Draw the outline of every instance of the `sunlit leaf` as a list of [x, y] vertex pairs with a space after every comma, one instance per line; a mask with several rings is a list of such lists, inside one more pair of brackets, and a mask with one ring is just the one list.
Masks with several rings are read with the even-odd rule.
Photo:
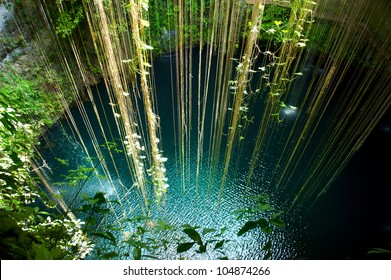
[[270, 219], [270, 223], [278, 227], [282, 228], [286, 226], [285, 222], [283, 220], [280, 216], [282, 212], [277, 212], [279, 213], [272, 214]]
[[202, 234], [205, 235], [208, 233], [212, 232], [216, 232], [216, 229], [210, 228], [205, 228], [204, 230], [203, 228]]
[[260, 202], [257, 203], [258, 209], [257, 207], [258, 211], [262, 212], [266, 211], [270, 211], [274, 210], [274, 206], [273, 208], [269, 203], [265, 202], [258, 201]]
[[148, 50], [153, 50], [153, 47], [149, 45], [145, 44], [143, 44], [142, 47], [143, 49]]
[[168, 223], [164, 221], [157, 221], [155, 228], [154, 228], [156, 231], [171, 230], [175, 227], [173, 226]]
[[62, 165], [68, 166], [69, 164], [70, 163], [66, 160], [59, 158], [54, 158]]
[[150, 217], [149, 217], [145, 215], [139, 215], [137, 216], [136, 216], [130, 219], [133, 221], [138, 222], [149, 220], [150, 220]]
[[274, 24], [278, 26], [282, 24], [282, 21], [274, 21]]

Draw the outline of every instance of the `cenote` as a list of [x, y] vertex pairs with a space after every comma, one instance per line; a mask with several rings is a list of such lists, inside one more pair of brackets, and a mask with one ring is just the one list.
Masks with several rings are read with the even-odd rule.
[[[391, 78], [389, 24], [384, 14], [391, 6], [387, 1], [380, 1], [377, 8], [363, 1], [260, 1], [168, 1], [72, 0], [55, 2], [32, 1], [31, 8], [11, 1], [8, 5], [19, 9], [14, 16], [21, 29], [5, 41], [3, 69], [1, 99], [1, 150], [6, 152], [0, 168], [2, 191], [1, 218], [17, 231], [28, 232], [29, 236], [17, 251], [4, 240], [4, 248], [11, 248], [5, 258], [94, 259], [230, 259], [236, 260], [283, 259], [357, 259], [390, 258], [391, 226], [387, 185], [390, 131]], [[29, 62], [36, 51], [39, 55], [36, 62]], [[25, 19], [37, 18], [36, 22]]]
[[[247, 220], [243, 219], [237, 220], [238, 214], [234, 211], [246, 209], [254, 203], [247, 196], [260, 194], [271, 196], [274, 192], [268, 183], [271, 179], [277, 159], [275, 155], [278, 151], [270, 151], [255, 169], [253, 177], [248, 187], [246, 181], [248, 174], [248, 163], [251, 156], [251, 148], [244, 147], [240, 154], [240, 159], [234, 160], [232, 170], [229, 174], [223, 195], [220, 202], [219, 197], [223, 160], [220, 160], [212, 170], [207, 159], [208, 148], [206, 146], [199, 173], [198, 186], [196, 186], [197, 144], [192, 144], [185, 168], [185, 183], [181, 179], [181, 166], [180, 159], [176, 159], [174, 132], [175, 128], [172, 112], [172, 85], [170, 67], [175, 67], [175, 53], [156, 59], [153, 65], [155, 73], [156, 88], [164, 155], [168, 158], [166, 164], [168, 181], [170, 186], [163, 202], [159, 206], [153, 205], [148, 211], [151, 220], [157, 222], [161, 220], [180, 229], [185, 225], [200, 227], [200, 233], [206, 229], [217, 230], [205, 235], [206, 240], [226, 240], [223, 253], [213, 251], [202, 254], [196, 252], [196, 245], [188, 254], [177, 254], [175, 245], [159, 257], [174, 259], [180, 256], [192, 259], [210, 258], [215, 259], [226, 256], [230, 259], [262, 259], [266, 253], [261, 248], [269, 239], [259, 231], [239, 238], [237, 234]], [[115, 186], [115, 191], [108, 179], [89, 171], [83, 173], [91, 177], [70, 188], [69, 181], [75, 178], [66, 179], [69, 170], [76, 170], [81, 166], [91, 166], [83, 147], [74, 138], [75, 133], [65, 120], [60, 120], [46, 133], [41, 142], [41, 154], [52, 171], [47, 173], [54, 184], [56, 192], [63, 195], [64, 202], [78, 210], [84, 202], [82, 194], [93, 198], [96, 192], [103, 192], [107, 200], [120, 201], [121, 205], [114, 204], [112, 209], [117, 215], [138, 216], [145, 214], [140, 207], [140, 197], [134, 189], [134, 182], [131, 177], [122, 151], [113, 153], [118, 175], [113, 165], [108, 164], [108, 168]], [[273, 244], [273, 259], [296, 259], [308, 258], [309, 242], [306, 236], [306, 222], [302, 220], [302, 212], [295, 209], [287, 219], [288, 227], [277, 230], [271, 236]], [[98, 174], [104, 174], [85, 126], [81, 125], [78, 128]], [[94, 89], [94, 99], [102, 102], [98, 107], [100, 114], [111, 109], [105, 87], [101, 84]], [[85, 102], [84, 106], [93, 130], [99, 130], [94, 111], [90, 102]], [[279, 192], [277, 197], [273, 198], [274, 207], [280, 211], [287, 211], [284, 192]], [[185, 242], [187, 238], [178, 239], [176, 231], [167, 231], [164, 238], [174, 245]], [[286, 129], [295, 117], [292, 113], [277, 133], [276, 137], [286, 137]], [[120, 137], [113, 133], [113, 138], [107, 140], [120, 151], [121, 147]], [[110, 218], [98, 222], [103, 223], [102, 228], [115, 223], [115, 216], [110, 214]], [[76, 107], [72, 113], [77, 123], [84, 123], [80, 113]], [[105, 130], [115, 126], [115, 120], [112, 116], [104, 126]], [[254, 140], [249, 132], [249, 138], [244, 146], [253, 146]], [[105, 142], [102, 136], [97, 135], [98, 144], [104, 148]], [[197, 143], [197, 134], [193, 132], [189, 141]], [[225, 228], [224, 236], [214, 237], [214, 233], [218, 233]], [[193, 71], [193, 80], [197, 79], [196, 71]], [[107, 153], [103, 152], [104, 159], [111, 156]], [[216, 242], [208, 246], [213, 249]], [[146, 234], [146, 239], [153, 237]], [[153, 194], [149, 199], [154, 201]], [[127, 231], [135, 230], [130, 227]], [[209, 137], [207, 132], [204, 137]]]
[[[184, 228], [188, 225], [194, 226], [199, 232], [210, 229], [212, 233], [220, 233], [220, 229], [225, 229], [224, 238], [227, 242], [224, 247], [224, 253], [213, 251], [206, 253], [197, 253], [196, 246], [187, 253], [177, 254], [174, 246], [157, 255], [145, 259], [157, 257], [168, 259], [183, 257], [191, 259], [217, 258], [226, 256], [230, 259], [262, 259], [266, 253], [260, 249], [269, 239], [268, 235], [257, 232], [240, 238], [236, 235], [244, 224], [244, 219], [237, 219], [238, 215], [236, 211], [246, 209], [254, 203], [248, 196], [259, 194], [270, 196], [273, 206], [279, 211], [286, 212], [288, 208], [286, 200], [290, 193], [286, 190], [276, 192], [270, 183], [281, 144], [268, 151], [264, 158], [256, 167], [249, 186], [247, 186], [248, 166], [255, 136], [250, 133], [238, 160], [234, 161], [221, 202], [218, 197], [222, 161], [212, 173], [207, 159], [202, 162], [199, 176], [198, 187], [196, 187], [196, 144], [191, 147], [184, 185], [181, 179], [181, 162], [176, 157], [174, 133], [175, 125], [172, 113], [172, 85], [170, 68], [175, 67], [175, 53], [155, 59], [154, 64], [157, 100], [161, 122], [164, 155], [168, 158], [166, 166], [170, 187], [162, 205], [153, 205], [148, 211], [150, 220], [156, 222], [162, 221], [174, 226], [176, 230]], [[326, 259], [367, 258], [368, 249], [386, 240], [388, 219], [386, 202], [374, 202], [367, 198], [368, 192], [365, 188], [375, 176], [377, 184], [384, 184], [383, 174], [376, 169], [368, 168], [366, 160], [379, 160], [380, 156], [368, 156], [367, 153], [378, 153], [390, 150], [385, 145], [389, 135], [382, 127], [390, 127], [387, 115], [378, 127], [372, 137], [377, 145], [367, 145], [366, 150], [355, 157], [331, 188], [335, 189], [313, 207], [308, 203], [297, 207], [288, 214], [283, 214], [287, 226], [275, 230], [270, 237], [273, 244], [272, 259]], [[86, 127], [82, 125], [78, 127], [82, 138], [92, 158], [92, 165], [97, 168], [83, 173], [88, 175], [74, 186], [69, 187], [69, 170], [75, 171], [81, 166], [92, 166], [82, 146], [73, 136], [77, 133], [62, 118], [46, 133], [41, 142], [41, 154], [51, 168], [50, 179], [54, 183], [57, 194], [61, 194], [66, 204], [78, 210], [85, 202], [83, 195], [92, 197], [98, 192], [103, 192], [107, 201], [120, 201], [121, 205], [114, 204], [112, 210], [120, 217], [122, 215], [139, 217], [146, 213], [139, 207], [140, 197], [129, 186], [133, 186], [122, 150], [119, 136], [115, 134], [108, 140], [117, 151], [113, 155], [118, 171], [110, 163], [108, 167], [113, 181], [116, 189], [111, 186], [109, 180], [105, 178]], [[283, 108], [282, 115], [285, 121], [276, 132], [275, 139], [285, 138], [298, 113], [296, 108]], [[99, 83], [94, 90], [94, 99], [99, 101], [98, 109], [100, 114], [111, 109], [105, 86]], [[151, 238], [161, 238], [175, 245], [192, 240], [184, 236], [179, 240], [175, 230], [162, 233], [146, 235], [144, 240]], [[83, 104], [94, 131], [99, 129], [91, 103], [87, 101]], [[102, 229], [116, 222], [114, 214], [105, 219], [97, 215], [99, 225]], [[75, 107], [72, 112], [76, 122], [83, 123], [79, 110]], [[104, 129], [115, 126], [114, 115], [104, 125]], [[105, 147], [105, 140], [98, 135], [97, 140], [100, 146]], [[197, 144], [197, 133], [192, 133], [190, 141]], [[202, 236], [207, 240], [216, 240], [213, 234]], [[313, 66], [303, 65], [304, 71], [308, 69], [312, 70]], [[370, 220], [372, 215], [379, 219], [374, 223]], [[107, 150], [101, 157], [110, 158]], [[196, 68], [192, 79], [197, 80]], [[134, 228], [130, 227], [124, 231], [131, 232]], [[213, 248], [216, 242], [212, 242], [208, 247]], [[309, 73], [318, 77], [321, 73]], [[256, 127], [260, 122], [251, 123]], [[257, 106], [262, 106], [262, 102], [258, 102]], [[367, 212], [368, 207], [373, 210]]]

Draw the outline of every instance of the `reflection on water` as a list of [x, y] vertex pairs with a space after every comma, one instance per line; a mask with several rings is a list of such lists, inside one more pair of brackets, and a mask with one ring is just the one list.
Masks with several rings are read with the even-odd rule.
[[[189, 169], [186, 175], [186, 191], [183, 193], [179, 161], [175, 160], [174, 134], [171, 101], [171, 85], [169, 69], [170, 57], [164, 57], [156, 61], [154, 65], [159, 114], [161, 120], [163, 155], [169, 159], [166, 163], [167, 175], [170, 185], [165, 202], [160, 208], [153, 206], [150, 214], [154, 220], [161, 219], [176, 226], [186, 224], [197, 225], [203, 228], [220, 229], [227, 226], [226, 239], [231, 241], [224, 243], [225, 252], [230, 259], [261, 259], [263, 254], [260, 248], [265, 242], [265, 235], [258, 232], [250, 232], [238, 238], [237, 233], [246, 221], [237, 221], [233, 212], [238, 209], [248, 207], [248, 201], [243, 195], [246, 191], [250, 194], [260, 193], [271, 194], [272, 204], [279, 210], [286, 210], [284, 203], [284, 193], [274, 194], [270, 189], [270, 180], [278, 160], [276, 154], [269, 150], [262, 157], [247, 189], [246, 182], [249, 168], [248, 163], [251, 156], [251, 147], [243, 146], [240, 161], [234, 162], [233, 167], [229, 172], [225, 189], [221, 203], [217, 205], [221, 174], [221, 170], [217, 170], [210, 176], [210, 169], [207, 160], [207, 147], [203, 159], [199, 177], [198, 194], [196, 194], [196, 145], [192, 146]], [[283, 217], [287, 224], [286, 228], [277, 230], [272, 234], [273, 250], [273, 259], [334, 258], [349, 255], [351, 251], [350, 239], [356, 241], [366, 238], [365, 231], [351, 230], [365, 226], [358, 218], [356, 222], [342, 213], [349, 213], [347, 205], [354, 207], [354, 201], [349, 193], [349, 199], [338, 198], [342, 195], [335, 191], [326, 196], [322, 206], [309, 211], [304, 211], [298, 208]], [[111, 178], [98, 178], [95, 174], [85, 184], [80, 192], [77, 188], [66, 186], [63, 176], [67, 174], [67, 170], [73, 170], [82, 165], [90, 166], [81, 145], [74, 140], [70, 129], [63, 120], [62, 125], [56, 124], [46, 135], [48, 142], [42, 140], [42, 154], [54, 173], [50, 176], [54, 182], [58, 182], [57, 191], [64, 194], [65, 201], [69, 203], [75, 200], [74, 209], [81, 200], [80, 193], [92, 197], [97, 191], [103, 191], [108, 200], [117, 200], [120, 204], [112, 207], [113, 217], [122, 218], [125, 212], [128, 217], [140, 214], [139, 200], [128, 171], [125, 157], [120, 153], [114, 153], [117, 172], [108, 159], [106, 162]], [[280, 110], [281, 127], [275, 131], [273, 137], [282, 143], [281, 138], [286, 137], [295, 119], [300, 117], [300, 108], [296, 108], [293, 101], [287, 99], [287, 105]], [[87, 149], [94, 155], [92, 143], [82, 123], [80, 113], [74, 108], [73, 113]], [[162, 256], [167, 259], [178, 258], [176, 252], [177, 236], [173, 232], [164, 234], [164, 238], [174, 243]], [[104, 144], [103, 136], [97, 132], [100, 131], [90, 103], [85, 103], [86, 109], [95, 131], [99, 143]], [[191, 250], [187, 258], [207, 258], [214, 259], [222, 256], [215, 252], [200, 255]], [[359, 217], [363, 209], [357, 202], [357, 208], [351, 208], [352, 216]], [[99, 174], [105, 175], [99, 160], [96, 158], [92, 160]], [[110, 106], [102, 86], [99, 91], [104, 104]], [[117, 136], [113, 134], [113, 139], [108, 139], [121, 146]], [[107, 159], [111, 158], [103, 146], [103, 156]], [[298, 86], [293, 85], [292, 90], [299, 95]], [[61, 164], [56, 158], [66, 160], [68, 165]], [[337, 182], [343, 190], [347, 182]], [[196, 143], [197, 139], [193, 134], [192, 143]], [[108, 220], [106, 224], [113, 224], [115, 220]], [[255, 144], [249, 136], [248, 143]], [[115, 121], [109, 115], [109, 123]], [[350, 237], [354, 231], [354, 238]], [[341, 244], [338, 248], [334, 244]], [[311, 66], [303, 65], [309, 69]], [[342, 247], [340, 239], [344, 242]]]
[[[231, 241], [224, 244], [225, 252], [230, 259], [260, 259], [264, 255], [260, 250], [261, 245], [266, 242], [265, 235], [258, 232], [250, 233], [238, 238], [236, 235], [240, 228], [244, 225], [244, 221], [237, 221], [232, 211], [247, 207], [246, 201], [243, 197], [246, 186], [246, 174], [239, 168], [229, 174], [222, 202], [217, 206], [219, 183], [208, 191], [210, 179], [218, 182], [218, 178], [209, 178], [209, 169], [207, 164], [203, 164], [200, 171], [198, 196], [196, 195], [195, 184], [196, 157], [192, 158], [191, 169], [190, 187], [183, 194], [181, 182], [181, 176], [177, 176], [177, 167], [174, 160], [175, 156], [169, 153], [164, 153], [169, 159], [166, 166], [170, 186], [164, 205], [158, 208], [153, 206], [151, 210], [152, 219], [162, 219], [173, 225], [179, 226], [185, 224], [197, 225], [203, 228], [209, 228], [220, 229], [224, 227], [228, 228], [225, 238]], [[65, 184], [57, 186], [58, 191], [64, 194], [65, 201], [69, 203], [77, 195], [84, 194], [91, 197], [97, 192], [104, 191], [106, 199], [119, 201], [122, 206], [117, 206], [113, 209], [119, 217], [125, 211], [129, 216], [141, 214], [141, 212], [135, 192], [128, 188], [132, 183], [127, 173], [122, 155], [118, 155], [116, 159], [117, 166], [119, 166], [120, 179], [115, 176], [111, 177], [115, 185], [115, 190], [107, 179], [103, 179], [93, 176], [88, 180], [79, 194], [78, 188], [70, 187]], [[71, 137], [64, 137], [65, 131], [62, 126], [56, 125], [51, 130], [47, 138], [57, 145], [52, 145], [51, 149], [46, 149], [43, 154], [46, 158], [54, 173], [52, 180], [61, 181], [62, 175], [66, 174], [65, 167], [54, 158], [60, 158], [66, 160], [69, 164], [68, 169], [75, 169], [81, 165], [89, 166], [86, 156], [81, 147], [73, 141]], [[300, 238], [306, 226], [300, 223], [300, 216], [297, 212], [287, 217], [288, 227], [274, 231], [272, 238], [274, 247], [273, 254], [273, 259], [290, 259], [305, 258], [304, 248], [307, 244]], [[266, 172], [271, 172], [270, 166], [260, 165], [248, 189], [258, 190], [262, 184], [267, 185], [261, 182]], [[218, 258], [222, 255], [211, 251], [208, 256], [195, 254], [193, 250], [189, 258]], [[167, 259], [177, 258], [176, 248], [172, 247], [164, 254]], [[173, 240], [177, 238], [174, 233], [165, 233], [164, 239]], [[73, 207], [77, 208], [82, 198], [78, 197]], [[98, 167], [99, 173], [102, 174], [102, 168]], [[105, 221], [109, 224], [116, 221]]]
[[[251, 149], [245, 146], [242, 151], [240, 161], [234, 163], [229, 173], [221, 203], [217, 203], [219, 194], [222, 165], [211, 173], [207, 159], [207, 146], [201, 165], [198, 184], [198, 193], [196, 189], [196, 173], [197, 157], [196, 134], [192, 135], [192, 147], [189, 164], [186, 168], [186, 191], [183, 192], [179, 163], [175, 159], [175, 152], [171, 101], [171, 86], [169, 69], [170, 57], [163, 57], [154, 63], [156, 85], [158, 96], [158, 105], [161, 122], [163, 149], [163, 155], [169, 159], [166, 163], [167, 175], [170, 187], [162, 207], [152, 206], [151, 213], [152, 219], [162, 219], [171, 224], [178, 226], [185, 224], [197, 225], [203, 228], [213, 228], [218, 230], [226, 227], [225, 239], [230, 240], [224, 244], [225, 252], [230, 259], [261, 259], [264, 254], [260, 249], [266, 241], [265, 234], [258, 232], [250, 232], [238, 238], [237, 233], [246, 221], [237, 220], [233, 212], [239, 209], [248, 207], [249, 200], [244, 198], [244, 194], [271, 194], [269, 187], [270, 178], [277, 160], [273, 154], [266, 154], [255, 169], [254, 174], [248, 188], [246, 182], [249, 168], [248, 163], [251, 156]], [[60, 183], [57, 187], [63, 195], [66, 202], [72, 201], [76, 198], [74, 208], [81, 200], [80, 193], [92, 197], [97, 191], [103, 191], [107, 199], [119, 201], [120, 206], [115, 205], [113, 209], [116, 217], [122, 218], [124, 211], [129, 216], [140, 214], [139, 198], [133, 187], [133, 182], [129, 175], [125, 158], [122, 153], [114, 153], [117, 172], [109, 159], [110, 157], [106, 149], [102, 147], [107, 166], [110, 173], [110, 178], [98, 178], [94, 176], [86, 182], [81, 191]], [[49, 149], [44, 149], [43, 154], [54, 173], [52, 180], [58, 182], [62, 181], [67, 169], [72, 170], [82, 165], [90, 166], [87, 157], [80, 144], [76, 142], [72, 136], [71, 130], [64, 121], [61, 125], [57, 124], [48, 132], [47, 137], [51, 144]], [[290, 259], [305, 258], [308, 242], [305, 236], [306, 225], [302, 223], [300, 211], [298, 210], [283, 218], [288, 222], [286, 228], [275, 230], [272, 235], [273, 249], [273, 259]], [[74, 109], [73, 114], [77, 122], [85, 145], [92, 155], [94, 155], [92, 143], [87, 133], [87, 129], [83, 128], [82, 119], [78, 110]], [[85, 106], [95, 132], [100, 131], [95, 119], [91, 104], [86, 102]], [[284, 118], [296, 118], [297, 108], [290, 106], [281, 111]], [[188, 258], [217, 258], [222, 256], [215, 252], [201, 255], [195, 254], [192, 250]], [[165, 258], [177, 258], [176, 247], [171, 247], [165, 254]], [[275, 196], [271, 201], [277, 210], [284, 210], [282, 203]], [[110, 106], [102, 85], [99, 91], [105, 107]], [[96, 158], [92, 161], [97, 168], [99, 174], [104, 175], [101, 162]], [[163, 237], [173, 240], [175, 246], [177, 236], [173, 233]], [[69, 165], [65, 167], [56, 158], [65, 159]], [[104, 142], [103, 137], [96, 133], [100, 145]], [[110, 141], [116, 142], [121, 147], [118, 137], [114, 136]], [[285, 129], [281, 129], [281, 133], [286, 133]], [[253, 143], [252, 139], [248, 139], [249, 143]], [[113, 181], [114, 189], [109, 180]], [[115, 221], [106, 221], [110, 224]], [[286, 126], [292, 125], [286, 122]]]

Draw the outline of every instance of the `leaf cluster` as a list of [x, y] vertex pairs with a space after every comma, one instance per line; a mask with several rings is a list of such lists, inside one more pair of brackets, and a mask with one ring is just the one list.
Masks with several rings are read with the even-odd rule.
[[201, 230], [201, 234], [196, 230], [201, 228], [195, 227], [187, 224], [182, 226], [184, 228], [182, 232], [186, 234], [192, 241], [190, 242], [179, 243], [177, 247], [177, 253], [183, 253], [189, 251], [195, 245], [197, 246], [196, 253], [201, 254], [208, 252], [208, 246], [212, 245], [212, 251], [216, 251], [222, 255], [221, 259], [222, 258], [226, 258], [223, 249], [224, 244], [230, 241], [222, 238], [227, 228], [223, 228], [219, 231], [213, 228], [205, 228]]
[[243, 209], [236, 210], [234, 213], [237, 215], [237, 220], [244, 220], [246, 221], [237, 234], [238, 237], [242, 236], [251, 231], [252, 232], [259, 230], [267, 236], [267, 241], [260, 250], [265, 251], [264, 259], [269, 259], [272, 255], [272, 246], [271, 235], [275, 228], [284, 228], [286, 225], [285, 221], [281, 218], [283, 211], [276, 212], [275, 208], [270, 204], [269, 197], [265, 195], [255, 195], [253, 196], [249, 196], [253, 203], [253, 206]]

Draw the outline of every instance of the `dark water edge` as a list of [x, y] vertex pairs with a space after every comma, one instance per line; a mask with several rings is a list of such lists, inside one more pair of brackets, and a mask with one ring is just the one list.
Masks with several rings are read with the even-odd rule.
[[391, 111], [388, 110], [361, 148], [353, 157], [325, 195], [307, 213], [303, 213], [303, 219], [308, 221], [308, 236], [311, 241], [311, 251], [308, 257], [312, 259], [391, 259], [391, 254], [367, 254], [371, 248], [377, 247], [390, 249], [391, 237], [391, 205], [390, 200], [391, 196], [390, 181], [391, 170], [389, 161], [391, 156]]

